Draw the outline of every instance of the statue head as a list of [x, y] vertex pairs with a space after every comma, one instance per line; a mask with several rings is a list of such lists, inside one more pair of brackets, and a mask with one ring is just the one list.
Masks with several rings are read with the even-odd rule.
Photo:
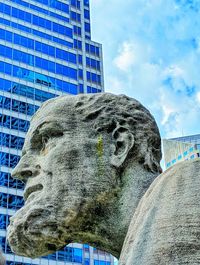
[[[103, 238], [112, 238], [115, 233], [107, 231], [108, 227], [115, 226], [108, 222], [113, 212], [117, 213], [122, 204], [123, 190], [124, 186], [130, 186], [127, 181], [132, 178], [130, 172], [139, 165], [149, 177], [141, 184], [142, 188], [138, 189], [136, 184], [132, 181], [141, 197], [160, 170], [159, 162], [161, 158], [160, 137], [157, 126], [150, 112], [137, 101], [124, 95], [117, 96], [112, 94], [98, 94], [71, 96], [62, 96], [45, 102], [32, 118], [30, 128], [26, 136], [21, 159], [11, 175], [16, 178], [23, 180], [26, 184], [24, 192], [25, 205], [12, 217], [8, 232], [8, 239], [14, 252], [20, 255], [35, 257], [51, 253], [71, 242], [88, 242], [108, 250], [109, 240], [102, 242]], [[131, 201], [136, 201], [133, 194]], [[137, 182], [143, 177], [139, 176]], [[109, 250], [114, 254], [115, 250]], [[139, 171], [134, 174], [139, 175]]]

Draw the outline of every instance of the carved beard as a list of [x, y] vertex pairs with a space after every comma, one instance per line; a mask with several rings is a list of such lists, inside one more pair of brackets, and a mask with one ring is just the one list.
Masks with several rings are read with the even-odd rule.
[[36, 177], [28, 179], [24, 194], [29, 194], [24, 206], [11, 218], [9, 227], [8, 228], [8, 241], [12, 249], [16, 254], [33, 258], [50, 254], [61, 248], [67, 244], [72, 242], [77, 242], [76, 237], [77, 231], [78, 213], [80, 212], [80, 208], [84, 206], [85, 202], [83, 204], [81, 188], [79, 192], [69, 189], [69, 185], [60, 185], [60, 181], [56, 179], [57, 174], [47, 174], [44, 170], [41, 174]]
[[17, 253], [18, 255], [27, 256], [33, 258], [38, 257], [43, 255], [47, 255], [57, 250], [62, 247], [66, 243], [61, 240], [62, 232], [58, 223], [62, 222], [57, 217], [57, 212], [56, 207], [48, 203], [48, 201], [43, 197], [36, 194], [32, 194], [23, 207], [11, 218], [9, 227], [8, 228], [8, 240], [13, 252]]

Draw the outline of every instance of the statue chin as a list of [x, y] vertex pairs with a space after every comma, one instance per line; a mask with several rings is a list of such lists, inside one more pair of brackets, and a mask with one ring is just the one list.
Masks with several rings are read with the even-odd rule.
[[71, 243], [73, 238], [72, 233], [75, 232], [74, 229], [77, 217], [78, 209], [80, 209], [80, 204], [71, 198], [73, 206], [68, 204], [67, 207], [57, 207], [57, 204], [53, 205], [52, 201], [55, 202], [55, 200], [49, 200], [44, 196], [40, 196], [36, 193], [34, 193], [26, 200], [25, 204], [14, 216], [10, 218], [10, 224], [8, 227], [7, 238], [13, 252], [19, 255], [34, 258], [47, 255], [55, 252], [63, 247], [67, 244]]
[[13, 252], [23, 256], [27, 256], [33, 258], [50, 254], [61, 248], [65, 243], [59, 241], [58, 227], [56, 222], [52, 217], [50, 211], [45, 209], [39, 208], [33, 208], [27, 212], [26, 205], [20, 209], [15, 216], [12, 217], [8, 229], [7, 237], [10, 245]]

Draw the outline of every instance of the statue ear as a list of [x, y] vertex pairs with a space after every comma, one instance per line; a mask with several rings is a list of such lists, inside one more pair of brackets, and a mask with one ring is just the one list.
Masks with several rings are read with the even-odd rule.
[[133, 134], [126, 128], [122, 127], [119, 127], [114, 130], [113, 135], [112, 135], [114, 140], [115, 148], [111, 156], [111, 164], [116, 167], [120, 167], [124, 162], [127, 157], [129, 152], [132, 148], [135, 142]]

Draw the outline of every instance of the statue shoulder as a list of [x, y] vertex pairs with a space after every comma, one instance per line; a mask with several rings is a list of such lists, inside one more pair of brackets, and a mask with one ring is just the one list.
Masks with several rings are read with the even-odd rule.
[[199, 241], [200, 227], [200, 159], [198, 159], [183, 162], [178, 164], [167, 170], [156, 178], [147, 191], [141, 200], [132, 219], [124, 244], [120, 259], [120, 265], [136, 265], [143, 264], [148, 265], [152, 264], [156, 265], [177, 264], [200, 264], [200, 245]]

